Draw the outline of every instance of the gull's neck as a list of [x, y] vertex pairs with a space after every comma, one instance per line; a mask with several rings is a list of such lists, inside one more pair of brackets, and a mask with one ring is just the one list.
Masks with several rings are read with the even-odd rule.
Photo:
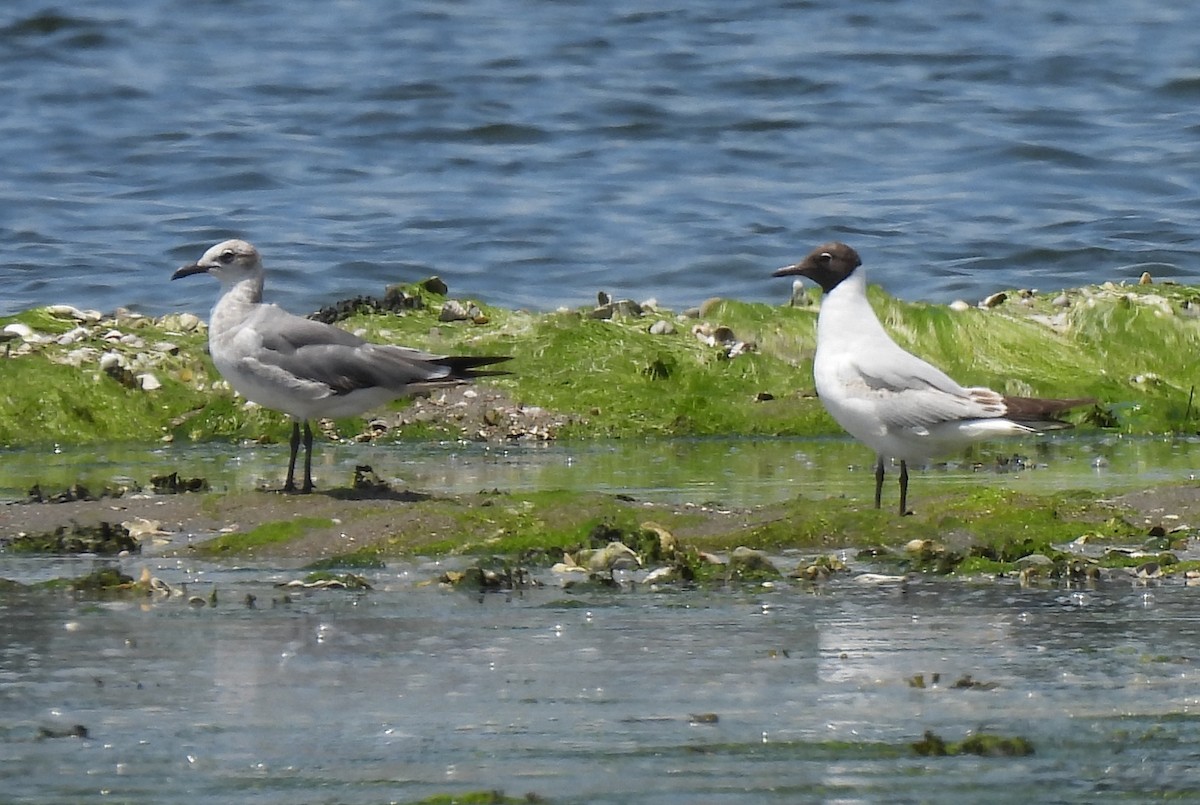
[[261, 273], [222, 284], [222, 292], [212, 310], [210, 321], [211, 330], [220, 331], [240, 323], [248, 315], [262, 302], [263, 275]]
[[873, 339], [881, 335], [890, 341], [869, 302], [867, 297], [865, 272], [859, 268], [846, 277], [822, 297], [818, 322], [818, 343], [845, 343], [861, 339]]

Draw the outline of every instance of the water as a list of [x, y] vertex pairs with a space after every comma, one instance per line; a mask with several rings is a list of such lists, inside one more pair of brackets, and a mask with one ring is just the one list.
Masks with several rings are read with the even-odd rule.
[[0, 314], [58, 301], [107, 310], [122, 304], [150, 313], [207, 309], [216, 289], [166, 281], [172, 269], [227, 236], [247, 236], [266, 254], [271, 298], [301, 312], [394, 282], [441, 274], [457, 294], [537, 309], [588, 303], [597, 289], [682, 307], [714, 295], [782, 301], [789, 289], [767, 274], [833, 236], [859, 247], [875, 280], [906, 298], [976, 299], [1002, 286], [1058, 287], [1151, 274], [1196, 281], [1200, 111], [1194, 40], [1200, 7], [1190, 2], [1006, 3], [954, 8], [929, 0], [906, 3], [767, 0], [732, 5], [709, 0], [649, 9], [643, 4], [484, 0], [302, 4], [168, 0], [55, 7], [42, 0], [10, 0], [0, 11], [0, 80], [7, 101], [0, 125]]
[[[314, 477], [321, 488], [348, 487], [357, 466], [365, 464], [394, 486], [438, 494], [467, 494], [494, 489], [517, 492], [551, 489], [633, 495], [645, 500], [745, 507], [773, 503], [801, 496], [847, 495], [864, 499], [873, 491], [873, 453], [849, 438], [799, 439], [714, 438], [665, 440], [626, 440], [598, 443], [497, 446], [465, 442], [320, 445], [314, 458]], [[1091, 489], [1098, 494], [1143, 485], [1189, 481], [1200, 475], [1200, 449], [1195, 438], [1129, 438], [1073, 434], [980, 447], [915, 472], [912, 490], [918, 501], [923, 489], [970, 480], [1030, 492], [1058, 489]], [[256, 487], [279, 487], [286, 469], [287, 445], [171, 444], [167, 445], [121, 444], [0, 451], [0, 501], [23, 500], [34, 482], [51, 494], [78, 482], [96, 493], [106, 487], [150, 486], [150, 477], [176, 472], [183, 478], [203, 477], [215, 491], [243, 491]]]
[[[1200, 635], [1200, 598], [1178, 578], [1153, 584], [1115, 579], [1080, 588], [1021, 588], [1012, 580], [981, 583], [927, 579], [871, 584], [840, 576], [818, 590], [801, 583], [699, 592], [638, 587], [617, 593], [567, 593], [549, 570], [538, 573], [547, 586], [511, 594], [469, 595], [426, 583], [465, 558], [396, 560], [366, 573], [374, 591], [288, 592], [274, 586], [303, 574], [288, 562], [218, 565], [150, 550], [121, 560], [0, 556], [0, 577], [27, 582], [81, 575], [109, 561], [136, 577], [143, 569], [218, 605], [192, 608], [183, 597], [98, 601], [42, 592], [0, 592], [0, 788], [5, 802], [242, 803], [409, 802], [437, 794], [493, 788], [561, 803], [1053, 802], [1200, 795], [1194, 748], [1200, 737], [1194, 648]], [[849, 494], [868, 499], [871, 457], [849, 440], [709, 440], [499, 449], [470, 444], [330, 446], [319, 472], [339, 477], [365, 459], [429, 492], [558, 487], [626, 492], [645, 498], [753, 505], [794, 495]], [[1011, 445], [1033, 468], [1014, 472], [974, 471], [967, 459], [918, 474], [913, 490], [962, 479], [1026, 489], [1080, 487], [1104, 491], [1194, 477], [1198, 455], [1192, 440], [1068, 437]], [[243, 488], [278, 474], [281, 449], [208, 445], [77, 449], [3, 455], [0, 490], [17, 489], [21, 472], [106, 483], [168, 469], [211, 476], [217, 486]], [[905, 749], [928, 729], [952, 741], [978, 730], [1030, 739], [1036, 754], [1022, 759], [918, 758]], [[51, 737], [79, 724], [89, 737]], [[955, 688], [967, 675], [990, 689]], [[869, 569], [844, 552], [855, 574]], [[776, 557], [788, 569], [804, 555]]]
[[[1010, 583], [975, 585], [926, 581], [870, 587], [839, 580], [818, 594], [799, 586], [724, 592], [564, 593], [555, 587], [514, 595], [472, 596], [419, 585], [439, 568], [398, 563], [370, 574], [377, 589], [365, 594], [327, 591], [284, 602], [274, 583], [292, 576], [275, 568], [251, 566], [229, 571], [184, 560], [133, 561], [202, 596], [218, 587], [219, 605], [194, 609], [179, 599], [89, 604], [46, 593], [0, 596], [0, 777], [7, 802], [241, 803], [407, 802], [440, 793], [487, 789], [536, 794], [556, 803], [1069, 802], [1200, 794], [1195, 654], [1200, 610], [1195, 590], [1176, 584], [1148, 588], [1113, 582], [1091, 590], [1021, 589]], [[973, 730], [1027, 737], [1036, 754], [1021, 759], [917, 758], [904, 749], [927, 729], [957, 741]], [[38, 739], [39, 729], [61, 730], [84, 725], [90, 737]], [[20, 575], [28, 560], [4, 559], [0, 575]], [[965, 675], [994, 689], [955, 689]], [[63, 573], [81, 572], [87, 561], [62, 562]], [[241, 603], [247, 592], [258, 597], [255, 609]], [[928, 688], [908, 685], [920, 673]]]

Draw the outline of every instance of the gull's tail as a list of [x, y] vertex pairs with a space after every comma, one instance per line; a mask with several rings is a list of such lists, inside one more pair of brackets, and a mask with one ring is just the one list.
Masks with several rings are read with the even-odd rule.
[[1038, 430], [1066, 429], [1074, 427], [1072, 423], [1056, 418], [1063, 412], [1073, 408], [1096, 405], [1099, 401], [1093, 398], [1050, 399], [1004, 396], [1003, 401], [1006, 408], [1005, 418]]

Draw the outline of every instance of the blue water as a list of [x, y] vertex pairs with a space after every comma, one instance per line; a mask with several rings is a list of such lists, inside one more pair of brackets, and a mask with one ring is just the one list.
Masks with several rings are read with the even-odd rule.
[[717, 294], [752, 300], [783, 300], [789, 289], [768, 272], [831, 237], [860, 249], [874, 280], [906, 298], [974, 300], [999, 287], [1058, 287], [1151, 274], [1196, 281], [1200, 170], [1200, 72], [1195, 57], [1200, 5], [1187, 0], [979, 3], [760, 0], [734, 4], [705, 0], [669, 5], [518, 0], [308, 3], [158, 0], [119, 4], [52, 4], [45, 0], [8, 0], [0, 9], [0, 249], [0, 314], [57, 301], [108, 310], [123, 304], [148, 313], [208, 309], [215, 288], [166, 281], [172, 269], [229, 235], [255, 241], [272, 271], [269, 296], [298, 311], [437, 273], [460, 295], [539, 309], [588, 303], [598, 289], [681, 307]]
[[[51, 576], [76, 577], [107, 563], [136, 578], [144, 569], [203, 601], [218, 591], [216, 606], [190, 606], [185, 596], [98, 601], [41, 591], [0, 594], [0, 789], [13, 805], [105, 802], [144, 805], [379, 805], [490, 789], [557, 805], [780, 805], [840, 803], [1022, 803], [1195, 802], [1200, 793], [1195, 657], [1200, 619], [1197, 591], [1176, 579], [1145, 585], [1118, 578], [1089, 588], [1019, 587], [1012, 580], [865, 584], [843, 575], [817, 589], [792, 581], [722, 590], [660, 590], [627, 581], [620, 592], [564, 592], [549, 571], [536, 571], [547, 586], [510, 595], [468, 595], [438, 588], [442, 565], [416, 560], [364, 571], [373, 591], [289, 592], [273, 586], [303, 573], [251, 562], [232, 568], [169, 557], [33, 559], [0, 555], [0, 577], [31, 581]], [[975, 731], [1028, 738], [1035, 754], [1018, 758], [920, 758], [907, 750], [927, 729], [955, 741]], [[45, 737], [78, 724], [89, 738]], [[991, 689], [955, 688], [966, 675]]]

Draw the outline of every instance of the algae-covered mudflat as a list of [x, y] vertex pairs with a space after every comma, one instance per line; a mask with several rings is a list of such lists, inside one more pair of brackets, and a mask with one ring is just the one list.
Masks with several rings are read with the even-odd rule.
[[97, 794], [122, 801], [561, 802], [1033, 801], [1196, 796], [1192, 675], [1200, 495], [1191, 479], [1195, 437], [1188, 361], [1197, 340], [1191, 288], [1150, 286], [1086, 288], [1049, 299], [1014, 292], [999, 307], [959, 309], [875, 297], [897, 339], [968, 381], [1023, 394], [1097, 397], [1070, 432], [975, 450], [914, 475], [912, 516], [870, 508], [870, 452], [839, 435], [810, 390], [815, 305], [766, 306], [719, 300], [679, 315], [637, 302], [542, 314], [480, 307], [468, 320], [439, 321], [445, 298], [417, 285], [398, 312], [358, 312], [340, 323], [378, 338], [438, 350], [511, 353], [513, 374], [352, 421], [323, 423], [315, 495], [279, 495], [287, 424], [278, 414], [241, 403], [211, 370], [199, 317], [151, 319], [54, 307], [6, 320], [0, 414], [4, 461], [0, 471], [0, 606], [13, 683], [0, 686], [0, 743], [15, 770], [4, 786], [14, 801], [80, 800]]
[[[512, 355], [511, 374], [428, 398], [402, 402], [363, 419], [321, 423], [325, 442], [364, 452], [387, 444], [478, 443], [493, 446], [709, 437], [763, 439], [833, 436], [839, 432], [812, 392], [811, 365], [819, 293], [804, 293], [779, 306], [714, 299], [691, 311], [662, 310], [651, 300], [603, 300], [595, 307], [539, 313], [495, 308], [477, 300], [455, 298], [440, 281], [433, 280], [330, 306], [321, 314], [373, 339], [431, 350]], [[1014, 290], [974, 306], [902, 302], [873, 289], [873, 303], [899, 343], [929, 358], [965, 383], [991, 386], [1011, 394], [1096, 398], [1097, 405], [1074, 412], [1075, 430], [1056, 438], [1177, 438], [1184, 449], [1195, 428], [1192, 363], [1200, 338], [1196, 288], [1170, 284], [1104, 285], [1051, 294]], [[34, 456], [28, 486], [49, 481], [41, 453], [135, 445], [271, 444], [281, 470], [288, 422], [278, 413], [244, 403], [215, 372], [205, 350], [205, 323], [189, 313], [153, 318], [56, 306], [1, 320], [4, 356], [0, 361], [0, 442], [11, 456]], [[818, 549], [825, 546], [902, 545], [911, 540], [954, 538], [955, 568], [972, 548], [1010, 568], [1022, 543], [1029, 553], [1082, 537], [1131, 540], [1149, 527], [1143, 515], [1114, 508], [1082, 478], [1080, 487], [1040, 496], [1038, 490], [994, 492], [985, 482], [933, 489], [916, 480], [917, 517], [899, 519], [868, 509], [858, 477], [833, 493], [795, 495], [727, 522], [698, 508], [654, 515], [686, 533], [696, 516], [708, 521], [695, 531], [715, 547]], [[506, 501], [512, 490], [497, 485], [490, 518], [476, 513], [470, 498], [415, 494], [371, 503], [391, 523], [401, 513], [418, 521], [403, 528], [361, 525], [364, 542], [381, 551], [512, 550], [516, 540], [560, 548], [575, 544], [597, 521], [638, 519], [599, 474], [592, 474], [596, 489], [566, 488], [552, 469], [538, 483], [539, 500]], [[245, 483], [200, 497], [211, 511], [239, 511], [241, 529], [348, 503], [346, 494], [309, 500], [263, 495]], [[9, 537], [24, 518], [67, 521], [59, 508], [9, 506]], [[133, 493], [155, 470], [186, 477], [204, 474], [167, 457], [116, 494]], [[952, 460], [982, 466], [1008, 456], [1002, 446]], [[352, 491], [350, 472], [327, 476], [326, 491]], [[306, 553], [339, 554], [336, 528], [321, 552], [310, 536]], [[820, 466], [821, 476], [845, 475], [844, 466]], [[514, 508], [535, 513], [511, 520], [499, 515]], [[88, 479], [101, 498], [110, 479]], [[977, 546], [1007, 542], [1017, 547], [1000, 552]], [[81, 481], [60, 475], [51, 488]], [[23, 481], [7, 479], [12, 499]], [[745, 484], [769, 474], [756, 467]], [[237, 540], [230, 537], [224, 550], [237, 554]], [[772, 459], [788, 477], [786, 457]], [[654, 487], [645, 475], [635, 487]]]
[[[445, 286], [428, 282], [390, 292], [400, 305], [345, 304], [329, 310], [345, 317], [339, 325], [377, 339], [431, 350], [513, 355], [511, 375], [480, 383], [509, 400], [456, 429], [452, 418], [376, 417], [373, 430], [360, 420], [329, 424], [327, 433], [343, 438], [424, 438], [432, 435], [477, 438], [588, 438], [660, 435], [811, 435], [838, 432], [812, 393], [811, 369], [818, 293], [784, 306], [713, 299], [693, 311], [660, 311], [651, 300], [617, 300], [598, 307], [542, 313], [501, 309], [436, 293]], [[1195, 422], [1193, 357], [1200, 337], [1196, 288], [1168, 284], [1116, 285], [1109, 284], [1048, 295], [1014, 291], [990, 307], [907, 303], [873, 290], [873, 303], [900, 344], [923, 355], [966, 384], [991, 386], [1006, 393], [1096, 397], [1102, 404], [1079, 415], [1081, 422], [1125, 434], [1192, 432]], [[206, 355], [204, 321], [189, 314], [152, 318], [120, 313], [109, 315], [59, 306], [0, 319], [5, 360], [0, 361], [0, 445], [11, 447], [133, 440], [279, 439], [286, 431], [282, 416], [240, 403], [218, 377]], [[510, 422], [507, 416], [515, 406], [554, 414], [547, 422]]]

